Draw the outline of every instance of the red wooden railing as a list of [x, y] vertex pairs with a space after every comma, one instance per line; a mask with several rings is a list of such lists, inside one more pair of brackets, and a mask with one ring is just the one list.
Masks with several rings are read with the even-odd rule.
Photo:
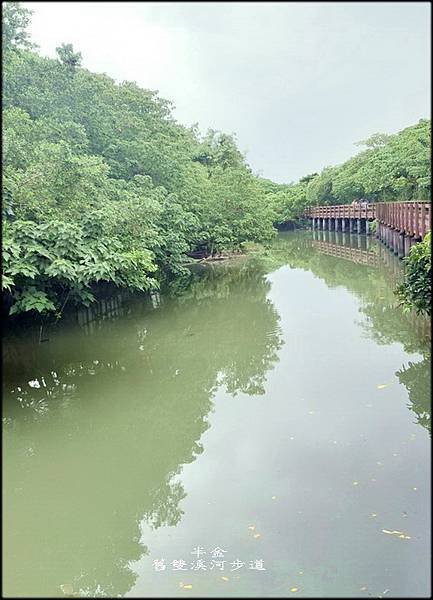
[[305, 210], [305, 216], [309, 218], [339, 218], [376, 220], [381, 224], [404, 233], [417, 239], [424, 237], [427, 232], [431, 230], [431, 203], [425, 202], [397, 202], [393, 203], [379, 203], [363, 205], [342, 205], [311, 207]]

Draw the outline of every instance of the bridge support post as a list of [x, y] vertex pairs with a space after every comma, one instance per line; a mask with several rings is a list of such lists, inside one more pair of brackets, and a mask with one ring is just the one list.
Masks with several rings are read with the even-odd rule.
[[357, 219], [357, 233], [359, 234], [361, 233], [362, 221], [361, 219]]
[[412, 244], [411, 243], [411, 237], [408, 235], [406, 235], [404, 239], [404, 255], [405, 257], [409, 255], [410, 249]]
[[369, 223], [368, 219], [365, 219], [365, 232], [367, 236], [370, 235]]
[[335, 226], [334, 228], [336, 232], [341, 230], [340, 218], [339, 220], [339, 218], [335, 218]]
[[404, 256], [404, 250], [405, 246], [404, 242], [405, 236], [404, 232], [399, 232], [398, 235], [397, 248], [397, 252], [398, 258], [403, 258]]
[[344, 234], [346, 231], [346, 220], [347, 219], [343, 218], [341, 220], [341, 230]]
[[322, 229], [325, 230], [326, 228], [326, 220], [324, 217], [322, 220]]
[[399, 233], [398, 231], [394, 229], [392, 232], [393, 238], [393, 253], [396, 255], [398, 255], [399, 243]]

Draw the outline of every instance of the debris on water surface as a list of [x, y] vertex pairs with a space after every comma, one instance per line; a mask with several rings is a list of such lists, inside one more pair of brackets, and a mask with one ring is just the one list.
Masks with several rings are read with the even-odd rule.
[[401, 531], [394, 530], [392, 531], [384, 529], [382, 529], [382, 532], [389, 535], [395, 535], [402, 539], [411, 539], [411, 536], [409, 536], [403, 532]]
[[295, 586], [291, 588], [290, 591], [290, 592], [294, 593], [298, 591], [299, 589], [299, 588]]
[[261, 537], [261, 534], [260, 533], [256, 533], [252, 536], [255, 538], [257, 538]]
[[353, 481], [353, 485], [355, 486], [359, 485], [359, 482], [357, 481]]
[[371, 512], [370, 517], [373, 518], [377, 517], [377, 513], [372, 513]]
[[367, 586], [362, 586], [360, 589], [360, 591], [367, 591]]
[[381, 389], [385, 388], [390, 384], [379, 384], [378, 386], [377, 384], [377, 389]]
[[252, 531], [256, 530], [255, 529], [255, 526], [251, 525], [253, 526], [249, 526], [248, 529]]
[[193, 588], [192, 584], [183, 584], [182, 587], [182, 589], [191, 589]]
[[276, 496], [272, 496], [271, 498], [272, 500], [276, 500]]
[[224, 581], [229, 581], [229, 578], [225, 576], [223, 576], [220, 578]]

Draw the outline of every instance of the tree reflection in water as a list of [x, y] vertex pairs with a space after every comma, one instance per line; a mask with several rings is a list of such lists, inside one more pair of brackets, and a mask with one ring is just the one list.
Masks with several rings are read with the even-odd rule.
[[61, 584], [70, 584], [83, 595], [124, 595], [133, 585], [136, 575], [127, 566], [149, 550], [140, 544], [140, 521], [144, 518], [152, 528], [177, 524], [183, 515], [180, 503], [186, 493], [174, 477], [203, 451], [199, 440], [209, 426], [207, 417], [212, 409], [212, 397], [218, 385], [224, 385], [229, 393], [263, 394], [266, 374], [276, 363], [282, 342], [275, 309], [267, 297], [270, 286], [263, 271], [252, 264], [211, 268], [176, 286], [171, 295], [161, 296], [158, 308], [138, 297], [112, 303], [109, 310], [70, 316], [59, 326], [50, 328], [48, 343], [38, 344], [38, 328], [4, 340], [4, 427], [6, 456], [5, 467], [5, 594], [59, 596]]
[[[368, 336], [380, 344], [387, 345], [397, 342], [401, 344], [406, 352], [421, 354], [422, 360], [416, 363], [409, 362], [407, 368], [403, 365], [396, 375], [401, 383], [407, 388], [409, 399], [409, 408], [414, 411], [418, 418], [417, 422], [431, 432], [430, 420], [431, 416], [431, 338], [430, 319], [411, 313], [407, 314], [398, 306], [397, 299], [393, 292], [402, 277], [403, 269], [402, 262], [385, 247], [375, 240], [364, 235], [348, 234], [324, 231], [314, 231], [295, 234], [281, 234], [278, 239], [262, 258], [272, 269], [287, 264], [294, 268], [300, 268], [311, 271], [331, 288], [341, 286], [355, 294], [360, 303], [359, 311], [363, 317], [359, 323]], [[338, 257], [341, 246], [351, 250]]]

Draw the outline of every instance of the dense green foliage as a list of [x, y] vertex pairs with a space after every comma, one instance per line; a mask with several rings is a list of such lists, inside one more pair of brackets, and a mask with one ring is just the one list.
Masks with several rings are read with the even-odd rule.
[[397, 289], [397, 294], [406, 310], [414, 310], [419, 313], [431, 315], [431, 233], [429, 232], [422, 241], [414, 245], [411, 249], [409, 255], [405, 260], [406, 266], [404, 282]]
[[58, 60], [43, 57], [34, 51], [27, 32], [31, 12], [16, 2], [5, 2], [3, 10], [3, 235], [5, 251], [3, 257], [3, 289], [12, 314], [29, 310], [60, 312], [66, 301], [91, 302], [97, 282], [105, 281], [141, 291], [158, 287], [162, 281], [181, 275], [187, 254], [199, 251], [206, 255], [245, 248], [248, 244], [265, 242], [273, 237], [276, 227], [301, 218], [306, 206], [334, 203], [346, 203], [361, 197], [373, 200], [425, 199], [430, 197], [430, 122], [425, 120], [394, 135], [375, 134], [363, 143], [366, 149], [341, 165], [305, 176], [297, 184], [278, 184], [253, 174], [233, 136], [212, 130], [202, 135], [196, 126], [187, 128], [174, 120], [171, 103], [132, 82], [117, 83], [105, 74], [94, 74], [81, 67], [82, 56], [68, 43], [57, 48]]
[[430, 164], [431, 120], [421, 119], [418, 124], [408, 127], [394, 135], [375, 134], [366, 140], [357, 144], [366, 146], [364, 150], [339, 166], [326, 168], [319, 174], [313, 174], [303, 178], [297, 183], [290, 186], [281, 186], [280, 190], [273, 191], [272, 197], [278, 217], [277, 222], [298, 218], [307, 206], [342, 204], [349, 203], [356, 199], [365, 199], [371, 202], [404, 201], [416, 200], [421, 201], [429, 201], [431, 196], [431, 168]]
[[141, 290], [157, 287], [163, 279], [181, 273], [186, 253], [198, 249], [208, 254], [241, 248], [246, 241], [264, 242], [274, 235], [274, 214], [258, 177], [253, 175], [233, 136], [212, 131], [202, 136], [195, 127], [185, 128], [172, 117], [171, 104], [152, 91], [142, 89], [132, 82], [116, 83], [105, 74], [94, 74], [80, 67], [81, 57], [68, 43], [57, 48], [58, 60], [45, 58], [32, 51], [26, 33], [30, 13], [18, 3], [7, 2], [3, 11], [4, 76], [3, 85], [3, 236], [5, 247], [3, 267], [3, 287], [9, 295], [10, 312], [60, 310], [66, 300], [92, 301], [92, 285], [102, 280]]

